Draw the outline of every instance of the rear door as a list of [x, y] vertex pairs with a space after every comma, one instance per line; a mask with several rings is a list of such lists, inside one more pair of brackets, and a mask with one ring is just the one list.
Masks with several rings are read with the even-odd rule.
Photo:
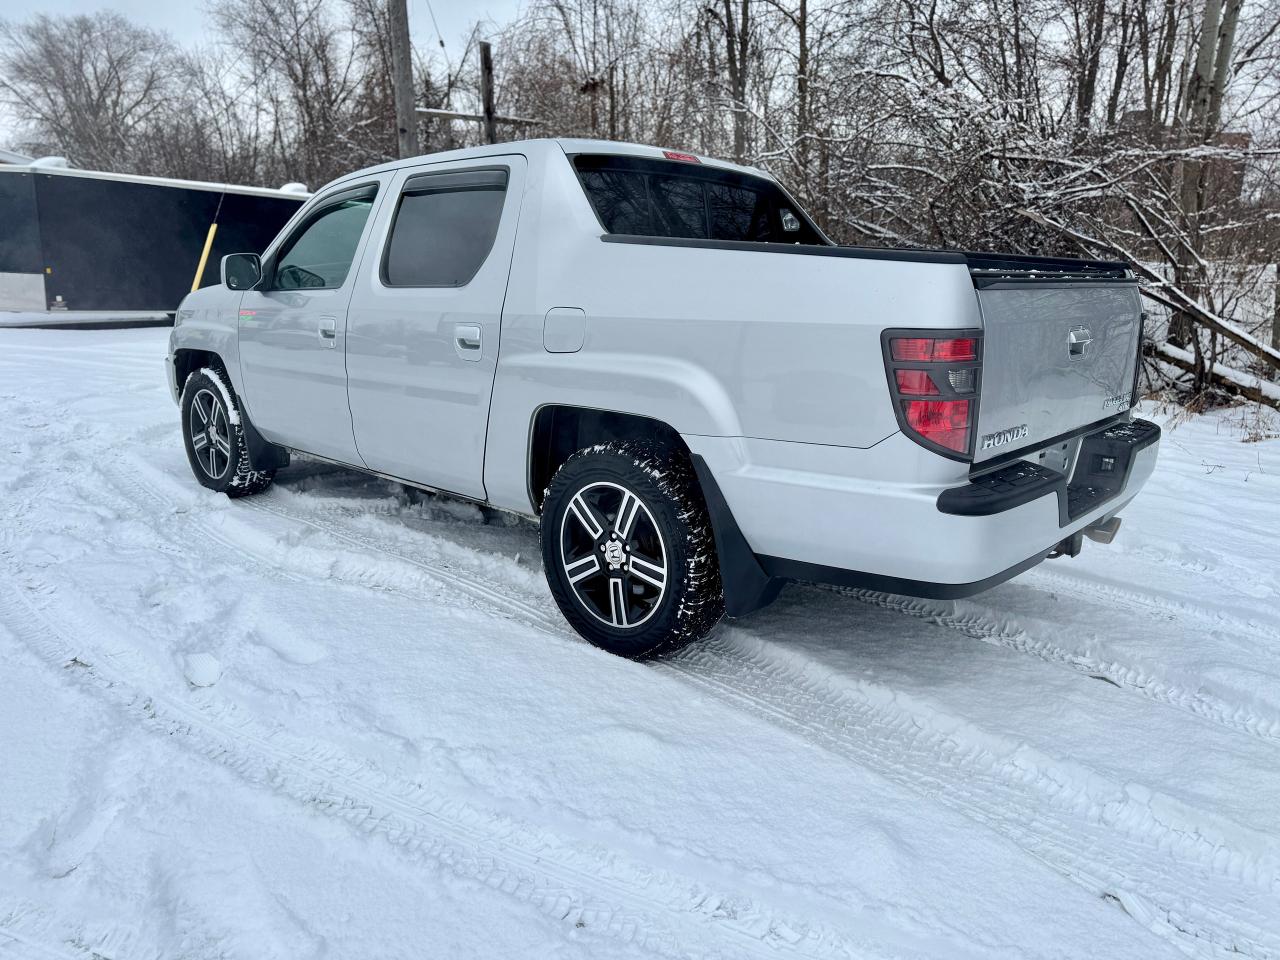
[[348, 396], [357, 445], [364, 461], [372, 470], [472, 497], [484, 498], [483, 467], [489, 405], [500, 344], [501, 318], [525, 179], [525, 157], [511, 155], [401, 169], [392, 185], [349, 306], [347, 346]]
[[238, 328], [241, 369], [249, 412], [255, 426], [271, 441], [334, 460], [359, 465], [347, 397], [344, 349], [348, 303], [381, 183], [377, 177], [364, 184], [340, 189], [318, 200], [264, 261], [264, 277], [257, 288], [245, 292], [240, 304]]
[[1128, 410], [1133, 401], [1132, 391], [1142, 323], [1137, 283], [1130, 281], [1046, 281], [1021, 279], [979, 284], [978, 295], [984, 327], [982, 378], [974, 462], [979, 463], [1019, 450], [1037, 448], [1050, 440]]

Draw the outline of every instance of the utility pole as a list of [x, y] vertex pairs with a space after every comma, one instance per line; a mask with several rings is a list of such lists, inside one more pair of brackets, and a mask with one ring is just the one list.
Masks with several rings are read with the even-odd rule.
[[391, 36], [392, 60], [392, 79], [398, 138], [398, 149], [400, 158], [416, 156], [419, 152], [413, 81], [413, 65], [408, 23], [407, 0], [386, 0]]
[[493, 144], [497, 142], [497, 134], [494, 103], [493, 64], [490, 44], [482, 40], [479, 45], [480, 54], [481, 86], [484, 131], [487, 144]]
[[497, 128], [500, 123], [520, 127], [535, 127], [543, 124], [542, 120], [519, 117], [496, 115], [494, 101], [493, 66], [491, 45], [483, 40], [479, 45], [482, 113], [471, 113], [439, 108], [416, 108], [415, 114], [447, 120], [461, 120], [482, 123], [484, 139], [490, 144], [498, 143]]

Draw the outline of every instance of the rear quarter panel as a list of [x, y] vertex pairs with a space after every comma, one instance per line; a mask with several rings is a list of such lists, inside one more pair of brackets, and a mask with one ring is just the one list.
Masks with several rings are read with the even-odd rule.
[[[885, 327], [972, 327], [980, 325], [972, 282], [964, 264], [942, 264], [608, 242], [565, 156], [531, 158], [529, 185], [506, 300], [485, 467], [486, 486], [495, 504], [530, 511], [526, 479], [530, 428], [536, 409], [547, 404], [567, 404], [658, 418], [686, 436], [746, 437], [858, 448], [870, 447], [898, 430], [888, 394], [879, 335]], [[548, 309], [580, 307], [587, 317], [584, 344], [577, 353], [549, 353], [543, 346], [543, 322]]]

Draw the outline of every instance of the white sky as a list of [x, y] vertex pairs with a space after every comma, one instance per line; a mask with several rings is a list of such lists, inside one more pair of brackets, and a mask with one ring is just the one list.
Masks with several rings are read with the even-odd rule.
[[[68, 15], [113, 9], [137, 23], [167, 32], [182, 45], [192, 45], [215, 40], [205, 3], [180, 0], [42, 0], [3, 0], [0, 4], [0, 17], [13, 21], [21, 21], [37, 13]], [[411, 35], [415, 46], [423, 53], [440, 50], [431, 11], [453, 61], [460, 55], [471, 25], [477, 20], [488, 19], [502, 26], [516, 17], [523, 5], [521, 0], [430, 0], [408, 0]], [[0, 147], [10, 146], [16, 139], [11, 118], [0, 110]]]
[[[103, 9], [113, 9], [138, 23], [168, 32], [182, 44], [191, 44], [210, 40], [210, 21], [203, 2], [186, 3], [181, 0], [112, 0], [103, 3], [91, 0], [8, 0], [2, 6], [4, 19], [21, 20], [40, 12], [55, 15], [85, 13]], [[470, 0], [408, 0], [410, 26], [415, 45], [424, 48], [437, 42], [430, 12], [432, 8], [448, 48], [460, 50], [470, 25], [478, 19], [491, 19], [500, 24], [513, 19], [520, 7], [519, 0]]]

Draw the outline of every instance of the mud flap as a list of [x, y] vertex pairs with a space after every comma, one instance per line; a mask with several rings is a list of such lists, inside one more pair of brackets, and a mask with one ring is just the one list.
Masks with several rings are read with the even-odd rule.
[[764, 571], [737, 524], [718, 485], [702, 457], [694, 454], [691, 459], [710, 516], [723, 585], [726, 615], [735, 618], [745, 616], [765, 607], [775, 599], [784, 584], [783, 580], [771, 577]]
[[240, 414], [247, 452], [251, 467], [256, 471], [264, 472], [279, 469], [289, 465], [291, 459], [287, 449], [265, 440], [256, 429], [242, 408]]

